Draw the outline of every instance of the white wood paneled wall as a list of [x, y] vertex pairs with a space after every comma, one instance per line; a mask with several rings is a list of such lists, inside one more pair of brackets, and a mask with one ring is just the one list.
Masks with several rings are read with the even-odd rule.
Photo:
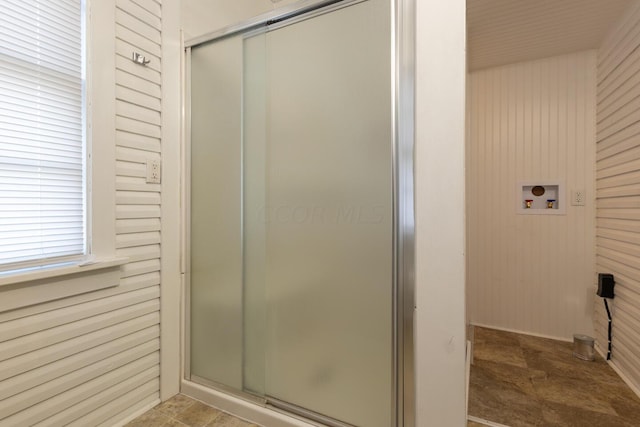
[[[595, 254], [594, 192], [596, 51], [586, 51], [478, 71], [470, 73], [469, 113], [467, 151], [468, 320], [472, 323], [543, 336], [570, 339], [573, 333], [593, 333], [592, 314]], [[563, 180], [567, 188], [566, 215], [516, 215], [516, 188], [518, 181]], [[584, 190], [587, 197], [585, 206], [568, 206], [571, 190]]]
[[[614, 274], [616, 282], [615, 292], [616, 296], [612, 302], [613, 322], [613, 341], [612, 362], [618, 369], [635, 387], [636, 391], [640, 390], [640, 2], [636, 1], [606, 39], [598, 53], [597, 124], [597, 194], [597, 248], [597, 272]], [[599, 298], [596, 302], [596, 342], [605, 352], [607, 347], [607, 316], [602, 302]]]
[[[145, 289], [155, 290], [154, 304], [159, 304], [160, 287], [160, 251], [161, 184], [146, 184], [146, 161], [151, 160], [161, 160], [161, 106], [162, 90], [161, 81], [162, 59], [162, 11], [161, 0], [116, 0], [116, 231], [116, 251], [118, 255], [128, 257], [130, 262], [123, 269], [122, 284], [145, 283]], [[128, 402], [130, 413], [141, 405], [159, 399], [159, 352], [153, 352], [153, 358], [155, 376], [142, 379], [135, 386], [146, 391], [140, 392], [139, 397]], [[148, 65], [142, 66], [132, 63], [131, 58], [133, 52], [141, 53], [150, 61]], [[154, 315], [159, 317], [159, 305]]]
[[[116, 167], [116, 242], [118, 255], [129, 257], [131, 262], [124, 266], [120, 286], [82, 294], [0, 313], [0, 425], [15, 426], [39, 425], [46, 426], [75, 425], [83, 427], [97, 425], [111, 426], [159, 400], [160, 185], [145, 184], [145, 163], [147, 159], [160, 159], [161, 143], [160, 117], [161, 113], [161, 3], [156, 0], [116, 0], [116, 52], [101, 52], [93, 54], [116, 55], [117, 162]], [[136, 65], [130, 59], [134, 50], [152, 59], [147, 67]], [[100, 159], [95, 159], [98, 168]]]

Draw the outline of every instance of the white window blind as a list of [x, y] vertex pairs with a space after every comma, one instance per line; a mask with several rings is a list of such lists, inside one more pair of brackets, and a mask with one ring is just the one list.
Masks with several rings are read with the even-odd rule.
[[0, 271], [23, 265], [55, 262], [70, 256], [85, 254], [85, 203], [84, 166], [85, 162], [84, 123], [84, 4], [78, 0], [0, 0]]

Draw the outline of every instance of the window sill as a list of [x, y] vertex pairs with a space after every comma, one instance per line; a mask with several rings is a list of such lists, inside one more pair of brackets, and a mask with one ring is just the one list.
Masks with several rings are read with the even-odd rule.
[[122, 265], [127, 263], [128, 259], [120, 257], [100, 259], [94, 261], [21, 272], [7, 273], [0, 277], [0, 312], [11, 310], [31, 305], [38, 304], [57, 299], [64, 298], [83, 293], [91, 292], [119, 285]]
[[20, 271], [4, 273], [0, 274], [0, 287], [8, 285], [12, 285], [21, 283], [70, 275], [115, 267], [125, 264], [129, 258], [120, 257], [116, 258], [101, 259], [57, 266], [45, 267], [28, 271]]

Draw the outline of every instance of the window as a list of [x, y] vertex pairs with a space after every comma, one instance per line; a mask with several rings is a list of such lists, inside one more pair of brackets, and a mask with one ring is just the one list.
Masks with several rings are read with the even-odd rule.
[[84, 0], [1, 0], [0, 5], [0, 271], [32, 265], [48, 264], [83, 256], [87, 253], [86, 219], [85, 66], [85, 15]]

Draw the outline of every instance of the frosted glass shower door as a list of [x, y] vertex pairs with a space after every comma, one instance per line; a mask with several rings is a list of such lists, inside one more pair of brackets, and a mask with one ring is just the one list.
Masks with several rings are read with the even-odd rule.
[[190, 265], [187, 273], [190, 286], [190, 378], [219, 384], [241, 390], [243, 385], [243, 316], [242, 231], [242, 155], [241, 125], [243, 46], [242, 37], [234, 37], [193, 49], [191, 56], [191, 127], [190, 162], [191, 181], [190, 190]]
[[267, 112], [266, 165], [266, 199], [267, 203], [265, 289], [267, 322], [266, 339], [265, 393], [268, 397], [357, 426], [379, 427], [392, 425], [393, 368], [392, 364], [393, 246], [393, 150], [390, 3], [384, 0], [370, 0], [266, 33]]
[[354, 426], [383, 427], [394, 425], [393, 305], [394, 301], [393, 166], [394, 154], [391, 0], [371, 0], [359, 2], [245, 34], [234, 34], [190, 48], [191, 145], [190, 152], [190, 262], [187, 272], [190, 289], [188, 375], [190, 380], [239, 393], [259, 396], [272, 405], [320, 419], [331, 419]]

